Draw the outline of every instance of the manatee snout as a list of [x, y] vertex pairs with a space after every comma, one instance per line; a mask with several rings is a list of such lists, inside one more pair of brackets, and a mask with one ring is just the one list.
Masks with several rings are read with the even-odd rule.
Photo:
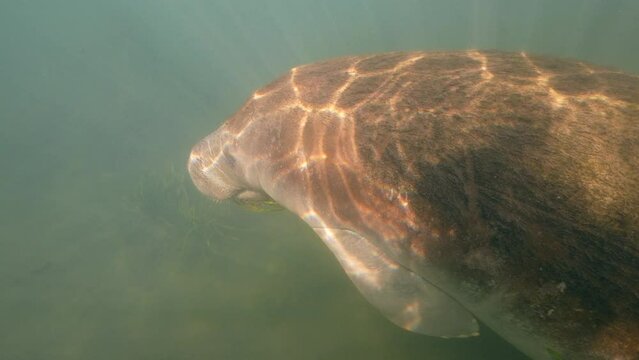
[[234, 159], [223, 151], [223, 144], [220, 137], [214, 133], [202, 140], [193, 147], [190, 154], [187, 167], [193, 182], [199, 191], [216, 200], [225, 200], [237, 194], [242, 188], [233, 174]]

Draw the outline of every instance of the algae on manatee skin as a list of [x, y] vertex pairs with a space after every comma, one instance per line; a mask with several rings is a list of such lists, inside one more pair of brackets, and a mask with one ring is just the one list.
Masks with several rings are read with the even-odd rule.
[[234, 202], [246, 209], [250, 211], [263, 213], [268, 212], [279, 211], [283, 209], [281, 205], [275, 201], [271, 199], [265, 200], [252, 201], [246, 200], [235, 200]]
[[564, 359], [560, 353], [550, 348], [546, 348], [547, 351], [551, 358], [551, 359], [556, 360], [564, 360]]

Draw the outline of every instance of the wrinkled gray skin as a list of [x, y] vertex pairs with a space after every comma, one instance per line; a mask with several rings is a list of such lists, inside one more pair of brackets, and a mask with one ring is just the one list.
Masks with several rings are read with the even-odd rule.
[[579, 62], [515, 53], [469, 51], [444, 53], [397, 53], [341, 58], [295, 68], [253, 95], [233, 117], [193, 148], [188, 168], [197, 189], [214, 199], [256, 203], [274, 200], [306, 221], [334, 253], [344, 269], [364, 296], [394, 323], [409, 330], [436, 336], [474, 336], [477, 331], [475, 316], [532, 358], [599, 359], [639, 359], [639, 77]]

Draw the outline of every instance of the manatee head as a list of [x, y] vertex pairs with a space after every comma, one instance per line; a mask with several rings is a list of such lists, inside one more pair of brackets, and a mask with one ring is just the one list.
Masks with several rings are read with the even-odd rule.
[[[234, 115], [229, 118], [215, 131], [203, 139], [192, 148], [188, 164], [189, 171], [194, 183], [199, 190], [215, 200], [225, 200], [229, 199], [255, 210], [265, 210], [286, 208], [294, 212], [300, 212], [305, 210], [306, 183], [300, 169], [305, 169], [305, 164], [310, 163], [305, 155], [310, 146], [316, 146], [321, 138], [314, 133], [308, 136], [305, 144], [303, 132], [315, 129], [304, 125], [313, 122], [313, 117], [306, 112], [311, 108], [305, 108], [296, 97], [292, 82], [293, 70], [255, 92]], [[311, 154], [312, 158], [318, 157]]]
[[247, 146], [245, 137], [240, 134], [232, 133], [227, 123], [200, 141], [192, 148], [188, 162], [188, 170], [195, 185], [199, 191], [216, 201], [231, 200], [252, 210], [259, 211], [282, 209], [263, 189], [261, 182], [260, 170], [263, 164], [260, 154], [255, 154], [251, 152], [254, 146]]
[[258, 203], [267, 201], [271, 198], [261, 190], [256, 177], [247, 176], [247, 169], [239, 164], [235, 151], [234, 141], [226, 129], [222, 127], [202, 140], [193, 147], [189, 157], [188, 169], [195, 185], [201, 192], [217, 201], [231, 199], [240, 203]]

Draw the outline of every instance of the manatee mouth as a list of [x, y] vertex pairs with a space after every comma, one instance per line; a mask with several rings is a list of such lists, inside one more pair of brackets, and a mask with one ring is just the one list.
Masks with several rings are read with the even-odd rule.
[[237, 204], [249, 210], [259, 212], [265, 212], [276, 211], [284, 209], [282, 206], [265, 193], [251, 190], [243, 190], [238, 192], [232, 196], [232, 200]]

